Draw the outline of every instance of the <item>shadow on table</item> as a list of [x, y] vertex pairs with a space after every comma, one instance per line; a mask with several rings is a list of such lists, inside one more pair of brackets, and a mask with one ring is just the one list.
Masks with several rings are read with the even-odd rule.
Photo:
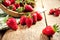
[[49, 40], [49, 38], [45, 35], [41, 33], [40, 38], [40, 40]]
[[1, 40], [3, 36], [6, 31], [7, 30], [1, 30], [0, 33], [0, 40]]

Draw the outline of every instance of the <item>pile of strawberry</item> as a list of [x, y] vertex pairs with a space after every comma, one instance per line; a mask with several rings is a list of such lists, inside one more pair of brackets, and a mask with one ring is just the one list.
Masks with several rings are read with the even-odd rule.
[[[29, 28], [38, 21], [41, 21], [42, 19], [42, 17], [40, 13], [38, 12], [31, 13], [29, 12], [27, 13], [26, 14], [26, 15], [21, 16], [20, 20], [20, 24], [23, 25], [27, 25], [28, 29]], [[17, 22], [16, 22], [15, 18], [9, 18], [7, 21], [7, 25], [14, 30], [17, 30], [18, 28]]]
[[24, 12], [29, 11], [27, 12], [32, 12], [34, 8], [35, 2], [34, 0], [29, 0], [31, 1], [27, 0], [3, 0], [2, 3], [6, 8], [7, 6], [7, 8], [20, 13], [20, 12]]
[[42, 17], [40, 13], [39, 12], [35, 12], [31, 14], [29, 13], [27, 13], [27, 16], [21, 16], [20, 20], [20, 24], [22, 25], [26, 25], [25, 24], [29, 27], [33, 24], [34, 24], [38, 21], [42, 20]]
[[59, 16], [60, 12], [60, 8], [53, 8], [55, 9], [50, 9], [49, 14], [56, 16]]

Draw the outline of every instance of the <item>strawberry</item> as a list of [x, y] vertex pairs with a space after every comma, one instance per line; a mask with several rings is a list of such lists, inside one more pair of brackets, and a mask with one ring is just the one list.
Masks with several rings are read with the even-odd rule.
[[32, 12], [33, 10], [32, 6], [30, 5], [25, 5], [25, 11]]
[[35, 12], [37, 15], [37, 20], [42, 20], [42, 17], [40, 13], [39, 12]]
[[27, 24], [25, 23], [26, 17], [27, 16], [21, 16], [20, 20], [20, 24], [23, 25]]
[[12, 10], [15, 11], [16, 9], [15, 5], [12, 5]]
[[55, 14], [55, 16], [59, 16], [60, 13], [60, 9], [59, 8], [55, 8], [54, 16]]
[[35, 13], [32, 14], [33, 21], [34, 25], [37, 21], [37, 14]]
[[27, 16], [25, 23], [26, 21], [26, 25], [28, 26], [29, 29], [30, 27], [33, 23], [33, 22], [32, 18], [28, 17]]
[[54, 8], [53, 10], [52, 8], [49, 12], [49, 14], [53, 14], [55, 16], [59, 16], [60, 12], [60, 9], [58, 8]]
[[55, 11], [54, 14], [54, 16], [59, 16], [59, 11]]
[[55, 32], [59, 32], [58, 29], [58, 25], [54, 25], [53, 27], [51, 26], [47, 26], [47, 27], [43, 29], [42, 33], [48, 36], [52, 36]]
[[16, 3], [14, 4], [16, 8], [20, 7], [20, 4], [18, 3]]
[[18, 26], [16, 20], [13, 18], [9, 18], [7, 22], [7, 25], [14, 30], [17, 30]]
[[11, 5], [11, 2], [8, 0], [4, 0], [3, 3], [6, 7]]
[[11, 4], [15, 3], [15, 0], [10, 0]]
[[14, 4], [12, 6], [11, 4], [8, 8], [14, 11], [16, 10], [16, 8]]
[[54, 9], [50, 9], [49, 14], [54, 14], [55, 10]]

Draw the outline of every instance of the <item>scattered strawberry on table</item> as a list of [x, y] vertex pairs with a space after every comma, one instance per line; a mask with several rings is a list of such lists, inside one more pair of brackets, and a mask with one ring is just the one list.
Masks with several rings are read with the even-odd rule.
[[[32, 12], [27, 12], [25, 15], [21, 16], [20, 20], [20, 24], [23, 25], [27, 25], [28, 29], [29, 28], [34, 24], [36, 24], [37, 21], [41, 21], [42, 19], [42, 17], [40, 13], [39, 12], [35, 12], [31, 13]], [[15, 18], [9, 18], [6, 20], [6, 24], [9, 25], [7, 26], [14, 30], [17, 30], [18, 29], [18, 25]], [[38, 14], [40, 15], [37, 15]]]
[[42, 20], [42, 16], [41, 13], [37, 12], [34, 12], [37, 14], [37, 18], [38, 22], [40, 20]]
[[59, 16], [60, 12], [60, 8], [53, 8], [55, 9], [50, 9], [49, 13], [50, 15]]
[[32, 12], [33, 10], [32, 6], [30, 5], [25, 5], [25, 10], [28, 12]]
[[26, 25], [28, 26], [29, 29], [31, 25], [32, 27], [33, 21], [31, 17], [27, 17], [25, 23], [26, 21]]
[[31, 12], [27, 13], [25, 14], [27, 15], [21, 16], [20, 20], [20, 24], [23, 25], [25, 25], [26, 24], [28, 28], [30, 27], [38, 21], [41, 21], [42, 19], [41, 13], [37, 12], [29, 13]]
[[37, 14], [35, 13], [32, 14], [33, 21], [34, 25], [37, 21]]
[[42, 33], [48, 36], [53, 36], [55, 32], [59, 32], [58, 25], [56, 24], [52, 26], [45, 26], [47, 27], [43, 29]]
[[20, 24], [23, 25], [27, 24], [25, 22], [26, 18], [25, 14], [24, 16], [21, 16], [20, 20]]
[[32, 12], [34, 10], [35, 0], [3, 0], [2, 3], [5, 7], [9, 9], [20, 13], [21, 12]]
[[13, 30], [17, 30], [18, 28], [17, 22], [16, 22], [15, 18], [9, 18], [6, 23], [7, 23], [8, 27], [12, 28]]

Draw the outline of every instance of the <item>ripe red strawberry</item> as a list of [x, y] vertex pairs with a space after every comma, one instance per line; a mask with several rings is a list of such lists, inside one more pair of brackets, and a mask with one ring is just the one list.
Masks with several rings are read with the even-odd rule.
[[59, 11], [55, 11], [54, 14], [54, 16], [59, 16]]
[[25, 23], [26, 19], [26, 16], [21, 16], [20, 20], [20, 24], [23, 25], [27, 24]]
[[20, 4], [18, 3], [16, 3], [14, 4], [16, 8], [20, 7]]
[[14, 11], [16, 10], [16, 8], [14, 4], [12, 6], [11, 4], [8, 8]]
[[59, 32], [58, 29], [58, 25], [54, 25], [53, 27], [49, 26], [48, 26], [44, 29], [43, 29], [42, 33], [48, 36], [52, 36], [55, 32]]
[[12, 10], [15, 11], [16, 9], [15, 5], [12, 5]]
[[32, 18], [28, 17], [27, 16], [25, 23], [26, 21], [26, 25], [28, 26], [29, 29], [30, 27], [33, 23], [33, 22]]
[[6, 7], [11, 5], [11, 2], [8, 0], [4, 0], [3, 3]]
[[15, 3], [15, 0], [10, 0], [11, 4]]
[[35, 12], [37, 15], [37, 20], [42, 20], [42, 16], [39, 12]]
[[49, 14], [54, 14], [55, 10], [54, 9], [50, 9]]
[[14, 30], [17, 30], [18, 26], [15, 19], [13, 18], [9, 18], [7, 22], [7, 25]]
[[60, 9], [59, 8], [55, 8], [54, 16], [55, 14], [55, 16], [59, 16], [60, 13]]
[[30, 5], [25, 5], [25, 11], [32, 12], [33, 10], [32, 6]]
[[37, 21], [37, 14], [35, 13], [32, 14], [33, 21], [34, 25]]

